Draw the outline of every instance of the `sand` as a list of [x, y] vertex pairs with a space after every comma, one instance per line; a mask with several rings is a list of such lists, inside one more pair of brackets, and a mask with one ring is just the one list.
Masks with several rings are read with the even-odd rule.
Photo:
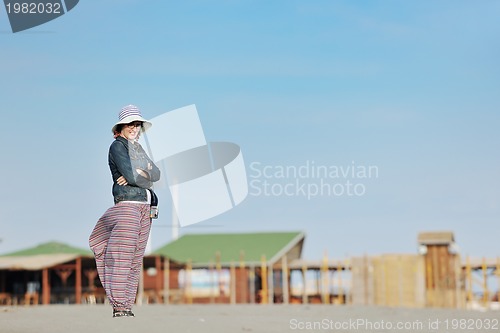
[[0, 307], [0, 333], [22, 333], [35, 332], [39, 333], [108, 332], [206, 332], [210, 333], [249, 332], [424, 332], [500, 332], [500, 311], [482, 311], [439, 309], [412, 309], [377, 307], [318, 305], [152, 305], [135, 306], [134, 310], [136, 318], [112, 318], [109, 305], [48, 305], [50, 306], [12, 307]]

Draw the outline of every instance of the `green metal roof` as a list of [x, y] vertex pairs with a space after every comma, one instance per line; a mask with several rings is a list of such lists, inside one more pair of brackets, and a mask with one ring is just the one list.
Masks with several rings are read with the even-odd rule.
[[66, 244], [53, 241], [53, 242], [44, 243], [34, 247], [2, 255], [0, 256], [28, 256], [50, 254], [67, 254], [86, 255], [84, 256], [92, 255], [91, 251], [70, 246]]
[[234, 262], [236, 265], [240, 260], [240, 252], [244, 254], [244, 261], [256, 263], [261, 261], [262, 255], [265, 255], [267, 261], [268, 261], [286, 248], [290, 248], [299, 243], [306, 236], [301, 232], [271, 232], [267, 233], [245, 233], [223, 234], [187, 234], [155, 251], [154, 254], [162, 255], [179, 262], [187, 262], [191, 260], [193, 264], [207, 264], [216, 262], [216, 253], [220, 252], [220, 263], [226, 263]]

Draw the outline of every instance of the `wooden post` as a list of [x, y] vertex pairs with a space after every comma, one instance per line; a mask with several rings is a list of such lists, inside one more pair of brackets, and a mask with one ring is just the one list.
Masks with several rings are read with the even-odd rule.
[[482, 263], [483, 283], [483, 304], [486, 306], [490, 305], [489, 304], [489, 296], [488, 283], [487, 266], [485, 257], [483, 257], [482, 259]]
[[[344, 302], [343, 282], [342, 279], [343, 268], [342, 265], [343, 265], [342, 260], [339, 262], [338, 271], [337, 269], [338, 275], [338, 290], [339, 304], [343, 304]], [[366, 277], [365, 278], [366, 280]], [[365, 292], [366, 294], [366, 291]], [[366, 303], [366, 300], [365, 301]]]
[[75, 281], [75, 300], [76, 304], [81, 304], [82, 288], [82, 262], [81, 257], [77, 257], [79, 258], [76, 258], [76, 262]]
[[471, 267], [469, 255], [466, 258], [466, 277], [467, 301], [471, 303], [472, 303], [473, 299], [473, 283]]
[[320, 296], [320, 302], [322, 301], [321, 297], [322, 293], [321, 286], [321, 268], [320, 266], [318, 270], [314, 269], [315, 276], [316, 290], [316, 294], [319, 294]]
[[261, 255], [261, 283], [262, 287], [261, 292], [261, 303], [263, 304], [267, 304], [268, 302], [268, 284], [267, 264], [265, 255]]
[[324, 304], [329, 304], [330, 302], [330, 297], [329, 282], [328, 275], [329, 271], [328, 264], [328, 256], [326, 251], [325, 250], [322, 262], [321, 273], [321, 278], [322, 282], [321, 287], [322, 296], [322, 300]]
[[[434, 276], [432, 261], [431, 257], [432, 253], [427, 252], [425, 259], [426, 267], [426, 294], [427, 298], [426, 305], [429, 306], [435, 306], [435, 301], [434, 284], [435, 282], [433, 278]], [[428, 246], [428, 250], [429, 252], [429, 248]]]
[[231, 261], [230, 268], [230, 304], [236, 304], [236, 273], [235, 266], [233, 261]]
[[223, 294], [222, 295], [221, 280], [222, 273], [221, 260], [221, 255], [220, 251], [217, 251], [215, 255], [216, 257], [216, 264], [217, 278], [218, 296], [216, 299], [216, 303], [221, 303]]
[[390, 291], [391, 293], [390, 285], [390, 281], [388, 271], [388, 265], [384, 256], [380, 256], [380, 261], [382, 262], [383, 272], [383, 278], [385, 282], [384, 285], [384, 304], [382, 304], [387, 306], [390, 305]]
[[334, 266], [332, 270], [332, 273], [328, 275], [329, 281], [329, 285], [331, 285], [331, 303], [334, 304], [338, 303], [339, 305], [341, 299], [339, 294], [339, 290], [337, 286], [337, 301], [335, 301], [336, 290], [335, 287], [335, 280], [336, 274], [339, 270], [339, 266], [335, 267], [335, 263]]
[[307, 271], [307, 266], [304, 264], [302, 267], [303, 288], [302, 298], [302, 302], [303, 304], [307, 304], [308, 303], [307, 288], [307, 275], [306, 277]]
[[399, 307], [403, 306], [403, 291], [404, 283], [402, 267], [403, 265], [403, 260], [401, 256], [397, 256], [397, 261], [398, 281], [398, 287], [397, 306], [399, 306]]
[[216, 274], [212, 260], [210, 260], [209, 264], [210, 284], [211, 288], [210, 293], [210, 302], [211, 304], [215, 303], [215, 296], [217, 292], [217, 285], [215, 276]]
[[268, 269], [268, 293], [267, 291], [268, 297], [268, 303], [270, 304], [274, 304], [274, 269], [272, 265], [270, 265], [270, 267]]
[[244, 258], [245, 256], [244, 251], [240, 251], [239, 271], [238, 286], [238, 291], [237, 291], [239, 295], [240, 303], [247, 303], [248, 301], [248, 280], [245, 266], [245, 262]]
[[191, 259], [188, 259], [187, 265], [186, 268], [186, 274], [185, 279], [186, 277], [185, 286], [185, 294], [187, 299], [187, 303], [190, 304], [192, 304], [192, 298], [191, 281], [192, 267], [192, 263]]
[[461, 257], [458, 253], [454, 262], [455, 264], [454, 270], [455, 274], [455, 304], [456, 308], [465, 308], [465, 306], [463, 302], [464, 300], [464, 294], [461, 285], [461, 281], [462, 281], [464, 277], [463, 275], [464, 273], [462, 269], [462, 261]]
[[285, 254], [282, 258], [282, 281], [283, 299], [283, 303], [285, 304], [289, 304], [289, 274], [287, 262], [287, 255]]
[[155, 280], [155, 302], [160, 304], [162, 285], [162, 275], [163, 277], [162, 268], [162, 263], [160, 255], [156, 255], [155, 258], [156, 277]]
[[170, 296], [170, 263], [169, 258], [165, 257], [163, 261], [164, 261], [164, 265], [163, 276], [164, 280], [163, 291], [163, 303], [165, 304], [169, 304], [170, 302], [169, 298]]
[[[342, 289], [342, 293], [345, 304], [349, 304], [352, 300], [352, 289], [351, 287], [349, 291], [345, 291], [345, 293], [343, 287]], [[349, 259], [345, 259], [343, 269], [342, 271], [349, 271], [352, 280], [352, 271], [351, 260]]]
[[250, 303], [253, 304], [255, 303], [255, 296], [256, 292], [255, 287], [255, 267], [253, 264], [250, 268], [249, 273], [250, 295]]
[[369, 265], [368, 257], [366, 253], [365, 252], [363, 259], [363, 273], [364, 293], [364, 305], [367, 305], [371, 303], [371, 300], [370, 302], [368, 301], [369, 297], [369, 274], [370, 270], [368, 265]]
[[46, 305], [50, 304], [50, 284], [49, 269], [45, 267], [42, 271], [42, 304]]
[[441, 307], [444, 300], [441, 293], [441, 282], [439, 278], [440, 268], [443, 269], [442, 265], [439, 265], [439, 248], [432, 246], [427, 247], [431, 251], [432, 277], [432, 297], [433, 301], [432, 306], [437, 306]]

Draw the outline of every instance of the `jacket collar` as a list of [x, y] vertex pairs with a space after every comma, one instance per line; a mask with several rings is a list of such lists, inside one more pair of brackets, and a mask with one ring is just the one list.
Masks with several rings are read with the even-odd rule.
[[128, 145], [129, 144], [135, 146], [137, 145], [137, 142], [135, 141], [129, 141], [128, 139], [121, 137], [123, 136], [119, 136], [115, 139], [123, 143], [124, 144]]

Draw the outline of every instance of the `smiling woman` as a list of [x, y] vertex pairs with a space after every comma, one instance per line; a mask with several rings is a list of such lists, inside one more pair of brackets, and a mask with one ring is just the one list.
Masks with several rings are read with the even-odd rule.
[[128, 105], [123, 108], [119, 115], [119, 121], [112, 128], [115, 139], [109, 150], [109, 164], [114, 183], [113, 188], [113, 193], [115, 205], [107, 210], [97, 223], [89, 239], [90, 246], [95, 256], [99, 277], [113, 308], [113, 317], [134, 317], [131, 308], [135, 301], [142, 261], [151, 226], [152, 208], [157, 206], [157, 199], [155, 194], [151, 189], [153, 182], [158, 181], [160, 177], [160, 171], [137, 141], [141, 131], [151, 127], [151, 123], [144, 119], [136, 106]]

